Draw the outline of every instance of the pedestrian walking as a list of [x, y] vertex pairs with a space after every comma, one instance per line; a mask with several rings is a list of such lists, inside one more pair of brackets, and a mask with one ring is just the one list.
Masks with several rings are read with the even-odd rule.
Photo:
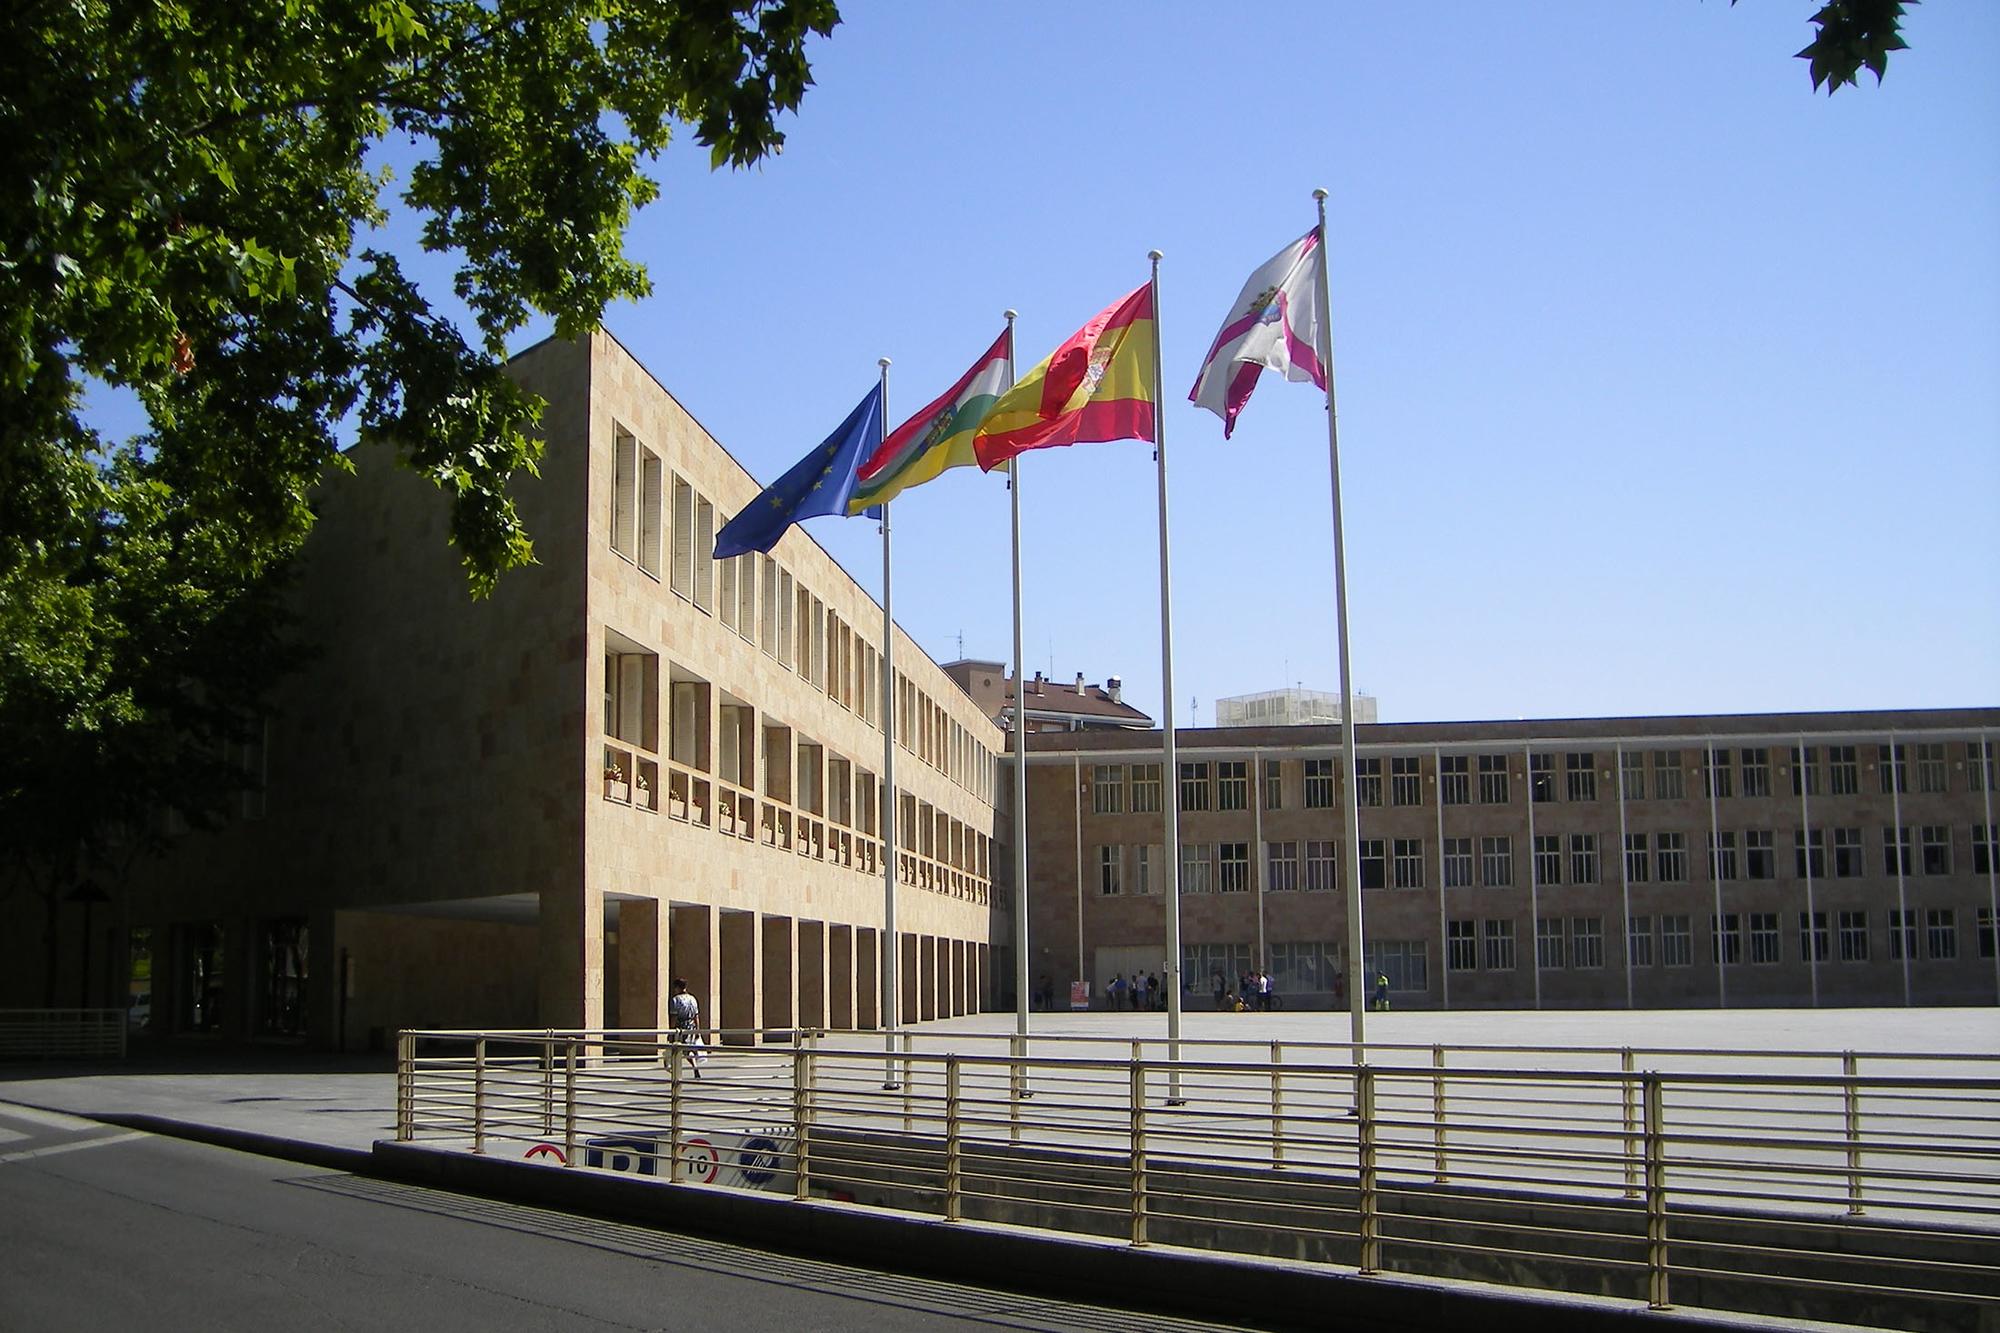
[[701, 1078], [701, 1066], [705, 1061], [700, 1025], [699, 1004], [690, 992], [684, 979], [676, 978], [673, 982], [668, 1008], [672, 1043], [687, 1060], [695, 1078]]

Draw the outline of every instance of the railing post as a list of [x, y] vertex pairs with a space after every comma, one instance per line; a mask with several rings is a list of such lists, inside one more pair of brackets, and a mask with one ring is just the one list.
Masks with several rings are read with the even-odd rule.
[[797, 1048], [793, 1060], [793, 1107], [795, 1162], [795, 1199], [804, 1200], [810, 1197], [810, 1129], [813, 1070], [812, 1052], [806, 1048]]
[[945, 1220], [952, 1223], [961, 1220], [962, 1178], [962, 1153], [960, 1115], [961, 1074], [960, 1057], [954, 1054], [946, 1057], [945, 1129], [946, 1145], [945, 1178]]
[[668, 1179], [670, 1183], [679, 1183], [682, 1176], [683, 1162], [683, 1075], [682, 1068], [685, 1062], [679, 1051], [670, 1047], [668, 1060], [669, 1076], [669, 1158]]
[[1130, 1223], [1131, 1244], [1136, 1247], [1148, 1245], [1146, 1142], [1146, 1085], [1145, 1066], [1135, 1060], [1130, 1067]]
[[486, 1039], [482, 1037], [475, 1041], [474, 1062], [473, 1135], [473, 1153], [478, 1154], [485, 1153], [485, 1099]]
[[1447, 1182], [1447, 1099], [1445, 1078], [1446, 1052], [1443, 1044], [1434, 1044], [1432, 1048], [1434, 1171], [1435, 1182], [1441, 1184]]
[[567, 1043], [564, 1098], [564, 1123], [565, 1143], [564, 1150], [566, 1164], [574, 1166], [577, 1160], [576, 1150], [577, 1122], [576, 1088], [578, 1057], [578, 1042], [572, 1037]]
[[909, 1032], [902, 1033], [901, 1082], [903, 1097], [904, 1130], [906, 1134], [914, 1132], [913, 1077], [913, 1061], [911, 1055], [913, 1039]]
[[1284, 1170], [1283, 1117], [1282, 1043], [1274, 1040], [1271, 1044], [1271, 1118], [1272, 1166], [1274, 1170]]
[[1624, 1197], [1638, 1198], [1641, 1171], [1638, 1099], [1638, 1086], [1632, 1078], [1635, 1066], [1632, 1048], [1621, 1048], [1621, 1104], [1624, 1135]]
[[554, 1073], [556, 1062], [554, 1052], [553, 1030], [546, 1030], [541, 1050], [543, 1123], [542, 1132], [545, 1137], [554, 1133], [555, 1126], [554, 1103]]
[[1009, 1036], [1009, 1053], [1010, 1139], [1018, 1144], [1021, 1137], [1021, 1100], [1025, 1093], [1025, 1052], [1023, 1038], [1017, 1033]]
[[1848, 1215], [1861, 1215], [1864, 1211], [1863, 1201], [1860, 1096], [1858, 1081], [1858, 1059], [1854, 1052], [1846, 1051], [1842, 1056], [1845, 1132], [1848, 1175]]
[[1648, 1281], [1648, 1305], [1654, 1309], [1670, 1308], [1664, 1099], [1661, 1074], [1649, 1071], [1642, 1079], [1644, 1108], [1643, 1115]]
[[1377, 1185], [1377, 1154], [1375, 1112], [1375, 1073], [1364, 1064], [1356, 1067], [1355, 1072], [1358, 1127], [1358, 1192], [1360, 1243], [1359, 1271], [1364, 1274], [1376, 1273], [1380, 1267], [1379, 1204]]
[[398, 1033], [397, 1080], [397, 1106], [396, 1139], [400, 1142], [410, 1142], [414, 1136], [415, 1036], [406, 1030]]

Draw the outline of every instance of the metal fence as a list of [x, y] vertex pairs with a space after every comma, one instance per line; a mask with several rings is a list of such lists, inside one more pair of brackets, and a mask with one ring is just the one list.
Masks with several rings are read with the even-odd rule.
[[1910, 1327], [1952, 1327], [2000, 1318], [2000, 1061], [1943, 1054], [1369, 1046], [1359, 1062], [1347, 1046], [1183, 1041], [1172, 1060], [1164, 1043], [1002, 1038], [993, 1050], [928, 1050], [918, 1034], [803, 1034], [790, 1045], [707, 1045], [701, 1067], [656, 1033], [404, 1032], [398, 1058], [397, 1138], [566, 1166], [626, 1171], [684, 1184], [716, 1184], [1161, 1244], [1597, 1293], [1627, 1299]]
[[0, 1009], [0, 1059], [58, 1059], [122, 1057], [126, 1054], [127, 1014], [121, 1009]]

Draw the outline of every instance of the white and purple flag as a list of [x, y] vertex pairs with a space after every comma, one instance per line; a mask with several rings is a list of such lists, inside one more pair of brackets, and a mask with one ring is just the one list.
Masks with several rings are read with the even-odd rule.
[[1317, 227], [1289, 245], [1254, 272], [1244, 286], [1208, 354], [1188, 399], [1222, 417], [1227, 438], [1264, 368], [1282, 372], [1288, 380], [1313, 383], [1324, 390], [1328, 379], [1318, 351], [1324, 313], [1320, 307], [1320, 267], [1324, 260]]

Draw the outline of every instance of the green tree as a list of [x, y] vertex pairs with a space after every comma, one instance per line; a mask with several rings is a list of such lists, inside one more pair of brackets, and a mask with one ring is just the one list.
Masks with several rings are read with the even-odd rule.
[[[501, 373], [506, 339], [539, 315], [568, 337], [594, 327], [608, 301], [647, 293], [647, 275], [622, 249], [629, 218], [659, 192], [645, 168], [683, 124], [720, 165], [746, 166], [781, 148], [778, 116], [797, 107], [811, 81], [805, 45], [839, 22], [834, 0], [326, 0], [211, 5], [181, 0], [16, 0], [0, 16], [0, 340], [0, 845], [51, 885], [83, 874], [107, 827], [138, 828], [163, 803], [200, 822], [229, 799], [224, 752], [287, 657], [274, 620], [284, 570], [312, 526], [311, 488], [344, 463], [342, 433], [390, 440], [402, 462], [441, 488], [473, 594], [533, 556], [506, 483], [536, 465], [539, 403]], [[438, 312], [392, 254], [367, 242], [397, 201], [421, 223], [422, 249], [451, 256], [467, 329]], [[111, 439], [96, 426], [87, 396], [107, 385], [135, 396], [146, 424], [133, 438]], [[398, 183], [380, 163], [390, 143], [416, 160]]]
[[1857, 85], [1860, 69], [1867, 68], [1881, 83], [1890, 51], [1908, 49], [1899, 32], [1906, 8], [1902, 0], [1829, 0], [1810, 20], [1818, 30], [1813, 41], [1795, 55], [1808, 61], [1815, 92], [1824, 85], [1829, 95], [1843, 85]]

